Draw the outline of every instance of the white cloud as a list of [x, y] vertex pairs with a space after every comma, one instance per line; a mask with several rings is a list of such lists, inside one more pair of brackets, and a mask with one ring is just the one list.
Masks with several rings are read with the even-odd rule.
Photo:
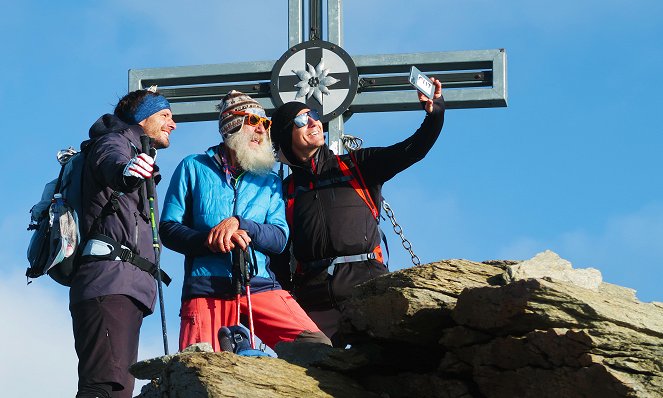
[[[26, 278], [20, 270], [25, 267], [15, 263], [10, 268], [13, 272], [0, 274], [0, 311], [7, 321], [0, 329], [0, 339], [5, 345], [0, 363], [0, 371], [3, 381], [3, 397], [74, 397], [77, 389], [77, 357], [75, 352], [70, 313], [68, 309], [68, 289], [58, 285], [47, 277], [43, 277], [26, 286]], [[149, 322], [144, 322], [139, 349], [139, 360], [157, 357], [163, 355], [163, 347], [160, 332], [152, 331]], [[135, 380], [134, 396], [139, 393], [141, 387], [150, 381]], [[155, 313], [147, 320], [158, 321], [159, 314]]]
[[[6, 321], [0, 330], [0, 339], [4, 344], [2, 359], [0, 363], [0, 373], [3, 377], [3, 397], [29, 397], [48, 396], [57, 397], [74, 396], [76, 392], [77, 359], [75, 354], [70, 315], [68, 310], [66, 297], [68, 290], [64, 288], [54, 289], [45, 286], [53, 281], [40, 280], [26, 287], [26, 278], [22, 273], [15, 271], [9, 274], [3, 274], [0, 280], [0, 311]], [[13, 264], [11, 270], [22, 269], [19, 265]]]

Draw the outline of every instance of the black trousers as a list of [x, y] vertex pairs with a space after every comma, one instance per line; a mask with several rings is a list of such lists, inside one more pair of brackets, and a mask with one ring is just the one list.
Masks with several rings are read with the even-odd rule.
[[299, 304], [322, 331], [331, 339], [334, 346], [343, 347], [347, 344], [336, 334], [339, 328], [345, 300], [351, 297], [354, 287], [359, 284], [375, 278], [388, 272], [388, 268], [383, 264], [374, 260], [360, 262], [336, 264], [333, 277], [329, 277], [327, 269], [323, 270], [316, 276], [295, 287], [294, 294]]
[[76, 351], [79, 360], [78, 367], [78, 387], [79, 391], [100, 385], [111, 385], [113, 398], [132, 398], [135, 380], [128, 370], [129, 366], [136, 362], [138, 350], [139, 335], [144, 313], [132, 298], [122, 295], [109, 295], [83, 301], [70, 307]]

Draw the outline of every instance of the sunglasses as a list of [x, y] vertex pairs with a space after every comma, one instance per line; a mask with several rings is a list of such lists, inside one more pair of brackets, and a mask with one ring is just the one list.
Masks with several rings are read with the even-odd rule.
[[262, 123], [266, 131], [270, 128], [272, 123], [269, 119], [261, 117], [257, 115], [250, 113], [239, 111], [231, 111], [230, 114], [241, 116], [245, 116], [246, 123], [250, 126], [255, 127]]
[[309, 117], [316, 121], [320, 120], [320, 118], [318, 112], [314, 109], [312, 109], [307, 112], [297, 116], [293, 118], [293, 123], [299, 128], [306, 126], [308, 123], [308, 119]]

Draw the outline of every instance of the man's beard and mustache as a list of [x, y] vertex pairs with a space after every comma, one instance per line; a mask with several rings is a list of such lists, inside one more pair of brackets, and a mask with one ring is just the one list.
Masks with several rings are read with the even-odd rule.
[[[224, 144], [230, 149], [234, 151], [237, 163], [243, 170], [257, 174], [262, 175], [268, 174], [272, 169], [275, 163], [275, 157], [270, 139], [268, 134], [247, 133], [243, 126], [240, 131], [227, 137]], [[254, 138], [261, 141], [258, 147], [251, 146], [251, 142]]]

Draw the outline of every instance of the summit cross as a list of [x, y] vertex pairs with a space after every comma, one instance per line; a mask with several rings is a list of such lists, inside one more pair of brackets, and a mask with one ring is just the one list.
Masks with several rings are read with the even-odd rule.
[[[258, 101], [270, 115], [278, 105], [291, 100], [299, 100], [318, 110], [326, 127], [330, 149], [337, 153], [343, 152], [342, 140], [344, 123], [353, 113], [399, 111], [422, 109], [408, 79], [410, 67], [415, 66], [424, 73], [441, 81], [445, 90], [445, 102], [448, 109], [507, 107], [506, 53], [503, 49], [445, 52], [412, 53], [350, 56], [343, 50], [342, 17], [342, 0], [327, 0], [327, 39], [322, 41], [322, 0], [308, 0], [308, 11], [304, 6], [304, 0], [288, 0], [288, 49], [279, 60], [129, 70], [129, 92], [155, 85], [171, 104], [176, 122], [210, 121], [219, 119], [216, 106], [229, 91], [234, 89], [246, 93]], [[308, 40], [304, 41], [306, 11], [308, 12]]]

